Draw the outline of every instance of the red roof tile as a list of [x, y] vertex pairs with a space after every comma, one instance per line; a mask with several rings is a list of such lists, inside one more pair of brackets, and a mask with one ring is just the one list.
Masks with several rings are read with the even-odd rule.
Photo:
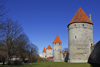
[[89, 19], [88, 17], [82, 9], [81, 6], [77, 11], [76, 13], [68, 25], [75, 22], [85, 22], [93, 24]]
[[62, 43], [58, 35], [57, 35], [53, 43]]
[[45, 47], [44, 46], [43, 53], [46, 53]]
[[47, 59], [53, 59], [53, 57], [47, 57]]
[[48, 49], [52, 49], [50, 45], [46, 48]]

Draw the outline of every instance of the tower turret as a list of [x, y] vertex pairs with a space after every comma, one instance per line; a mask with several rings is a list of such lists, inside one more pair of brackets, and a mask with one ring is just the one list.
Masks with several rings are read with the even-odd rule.
[[50, 57], [52, 57], [52, 49], [50, 45], [49, 45], [46, 50], [47, 51], [46, 56], [47, 54], [47, 58]]
[[45, 46], [42, 53], [43, 54], [43, 58], [46, 58], [46, 53]]
[[53, 43], [53, 58], [54, 62], [61, 62], [61, 45], [62, 43], [58, 35], [57, 35]]
[[89, 56], [91, 51], [90, 47], [93, 42], [93, 23], [90, 21], [88, 17], [82, 9], [81, 7], [80, 7], [72, 19], [68, 25], [68, 38], [69, 52], [69, 62], [87, 62]]

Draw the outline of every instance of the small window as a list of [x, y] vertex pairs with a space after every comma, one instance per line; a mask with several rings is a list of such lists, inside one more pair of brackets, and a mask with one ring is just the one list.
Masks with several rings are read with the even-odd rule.
[[60, 43], [59, 44], [60, 46]]
[[92, 47], [92, 42], [91, 45]]
[[83, 26], [84, 28], [84, 23]]
[[56, 46], [56, 43], [55, 44]]
[[73, 25], [76, 26], [76, 24]]
[[75, 38], [76, 40], [76, 35]]

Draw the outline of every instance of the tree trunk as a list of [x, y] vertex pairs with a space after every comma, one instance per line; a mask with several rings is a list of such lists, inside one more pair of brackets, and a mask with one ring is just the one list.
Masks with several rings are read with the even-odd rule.
[[3, 65], [5, 65], [5, 59], [3, 57]]

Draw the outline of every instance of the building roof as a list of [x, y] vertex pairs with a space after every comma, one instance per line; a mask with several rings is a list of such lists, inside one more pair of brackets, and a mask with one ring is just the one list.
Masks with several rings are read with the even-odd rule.
[[47, 57], [47, 59], [53, 59], [53, 57]]
[[48, 49], [52, 49], [50, 45], [46, 48]]
[[58, 35], [57, 35], [53, 43], [62, 43]]
[[88, 17], [82, 9], [81, 6], [77, 11], [76, 13], [68, 25], [72, 23], [79, 22], [86, 22], [92, 24], [93, 24], [89, 19]]
[[67, 51], [62, 51], [63, 57], [66, 57], [66, 54], [69, 52]]
[[68, 53], [68, 51], [62, 51], [62, 53]]
[[43, 53], [46, 53], [45, 47], [44, 46]]

